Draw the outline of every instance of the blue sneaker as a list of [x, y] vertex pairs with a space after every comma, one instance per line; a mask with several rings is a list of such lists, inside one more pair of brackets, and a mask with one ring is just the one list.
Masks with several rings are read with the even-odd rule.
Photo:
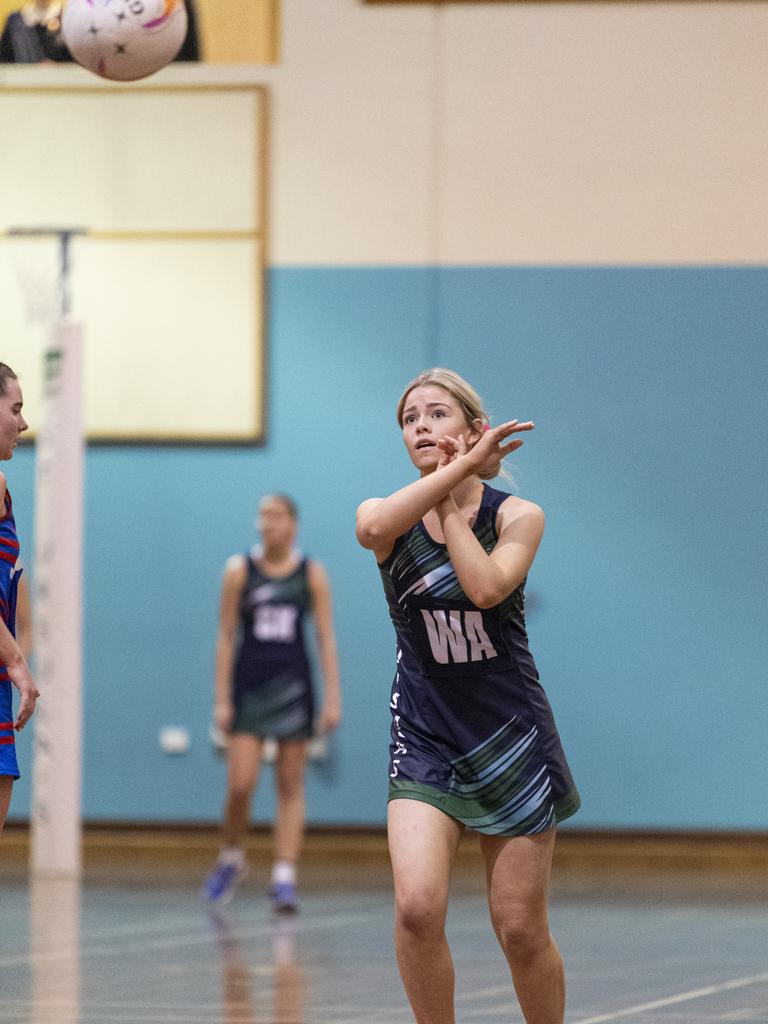
[[288, 914], [294, 913], [298, 911], [298, 905], [295, 884], [290, 882], [273, 883], [269, 891], [269, 895], [272, 907], [272, 909], [275, 913]]
[[230, 902], [239, 884], [248, 872], [247, 866], [243, 863], [219, 860], [205, 882], [202, 889], [202, 896], [209, 902], [221, 906]]

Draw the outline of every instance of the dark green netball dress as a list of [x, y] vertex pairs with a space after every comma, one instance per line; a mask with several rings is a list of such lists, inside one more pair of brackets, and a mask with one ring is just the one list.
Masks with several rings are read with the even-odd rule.
[[[482, 833], [505, 836], [529, 835], [545, 831], [577, 811], [581, 803], [563, 750], [552, 713], [528, 645], [524, 614], [524, 583], [494, 608], [480, 609], [467, 598], [455, 574], [446, 546], [432, 539], [421, 522], [399, 538], [380, 570], [397, 640], [397, 668], [390, 700], [392, 719], [388, 799], [413, 799], [432, 804], [454, 819]], [[509, 495], [485, 484], [473, 532], [488, 553], [497, 543], [496, 513]]]
[[313, 733], [314, 704], [311, 671], [304, 640], [304, 617], [312, 607], [308, 578], [309, 561], [304, 557], [293, 573], [280, 579], [266, 575], [260, 568], [257, 560], [249, 553], [247, 557], [248, 573], [240, 604], [241, 636], [233, 676], [235, 714], [232, 732], [247, 732], [259, 737], [292, 740], [308, 739]]

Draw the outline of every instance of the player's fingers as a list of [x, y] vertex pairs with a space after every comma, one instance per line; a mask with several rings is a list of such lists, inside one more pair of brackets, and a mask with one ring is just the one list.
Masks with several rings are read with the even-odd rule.
[[517, 420], [512, 420], [500, 425], [497, 429], [499, 438], [508, 436], [511, 434], [534, 429], [534, 424], [532, 421], [520, 422]]
[[516, 439], [509, 443], [500, 447], [500, 455], [504, 457], [523, 445], [523, 439]]
[[507, 437], [517, 430], [517, 421], [513, 420], [491, 427], [490, 426], [483, 432], [482, 439], [487, 439], [490, 444], [499, 444]]

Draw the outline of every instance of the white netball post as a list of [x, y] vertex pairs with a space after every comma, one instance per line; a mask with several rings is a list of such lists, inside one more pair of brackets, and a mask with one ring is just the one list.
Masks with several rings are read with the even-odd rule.
[[71, 240], [83, 230], [66, 228], [15, 229], [12, 234], [28, 236], [48, 236], [59, 241], [58, 308], [43, 355], [43, 397], [40, 426], [36, 444], [35, 555], [33, 622], [36, 680], [41, 694], [33, 720], [35, 731], [31, 825], [31, 871], [37, 877], [79, 877], [81, 870], [82, 599], [82, 548], [84, 429], [82, 373], [83, 326], [71, 320], [70, 273]]

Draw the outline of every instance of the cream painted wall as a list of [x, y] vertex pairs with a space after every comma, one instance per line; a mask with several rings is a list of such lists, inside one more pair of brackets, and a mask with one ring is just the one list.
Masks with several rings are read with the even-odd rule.
[[284, 0], [283, 65], [274, 75], [273, 261], [279, 263], [678, 263], [765, 262], [768, 258], [768, 3], [506, 4], [366, 7], [353, 0]]
[[700, 4], [497, 5], [452, 8], [444, 13], [441, 79], [443, 92], [440, 255], [446, 262], [619, 262], [666, 263], [766, 262], [768, 250], [768, 4], [704, 3]]
[[[281, 65], [232, 68], [171, 66], [153, 82], [259, 81], [271, 87], [271, 262], [284, 265], [614, 263], [764, 263], [768, 261], [768, 4], [757, 2], [700, 3], [367, 5], [354, 0], [284, 0]], [[13, 69], [0, 67], [0, 84], [79, 82], [79, 69]]]
[[432, 8], [367, 7], [354, 0], [288, 0], [283, 5], [282, 64], [270, 77], [273, 87], [272, 260], [281, 264], [425, 263], [434, 260], [433, 188], [435, 179], [433, 129], [435, 76], [436, 14]]

